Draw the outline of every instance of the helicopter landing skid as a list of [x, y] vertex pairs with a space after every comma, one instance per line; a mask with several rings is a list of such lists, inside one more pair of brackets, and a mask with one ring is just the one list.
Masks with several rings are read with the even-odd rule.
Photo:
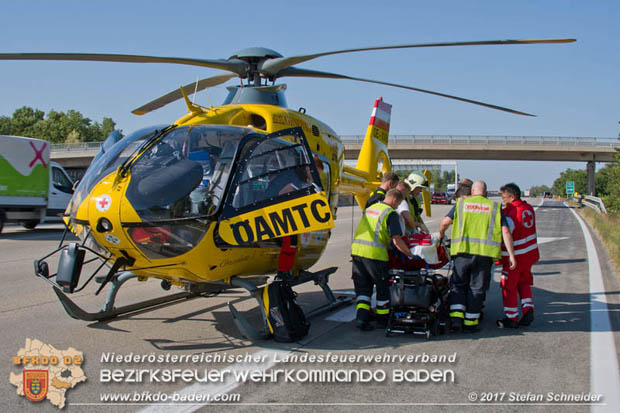
[[73, 301], [55, 285], [53, 289], [68, 315], [72, 318], [90, 322], [95, 321], [103, 321], [115, 318], [117, 316], [141, 310], [146, 310], [164, 304], [172, 303], [200, 297], [205, 293], [220, 291], [231, 287], [225, 284], [219, 285], [208, 284], [206, 285], [194, 285], [187, 291], [156, 298], [116, 308], [113, 306], [119, 289], [127, 281], [138, 276], [130, 272], [123, 272], [111, 280], [112, 286], [109, 291], [104, 304], [103, 309], [95, 313], [87, 312]]
[[[262, 289], [242, 278], [236, 277], [232, 277], [230, 281], [231, 285], [245, 289], [257, 300], [262, 318], [263, 322], [262, 331], [257, 330], [234, 306], [231, 302], [228, 302], [228, 306], [237, 327], [243, 336], [254, 341], [270, 339], [269, 325], [264, 310], [263, 312], [264, 304], [262, 297]], [[301, 271], [299, 276], [288, 281], [291, 287], [299, 285], [311, 281], [320, 286], [324, 293], [327, 299], [327, 303], [312, 310], [304, 315], [308, 318], [333, 310], [343, 305], [349, 304], [353, 301], [353, 297], [349, 295], [336, 296], [328, 284], [329, 276], [337, 270], [337, 267], [332, 267], [316, 272]]]

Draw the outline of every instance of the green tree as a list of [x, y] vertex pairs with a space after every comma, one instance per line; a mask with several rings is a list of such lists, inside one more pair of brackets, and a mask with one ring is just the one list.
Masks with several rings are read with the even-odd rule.
[[69, 140], [74, 142], [91, 141], [103, 141], [117, 126], [111, 118], [103, 118], [102, 123], [95, 122], [75, 110], [68, 110], [67, 113], [50, 110], [46, 117], [43, 111], [24, 106], [16, 110], [11, 117], [4, 116], [0, 117], [0, 134], [8, 135], [27, 136], [47, 140], [53, 143], [61, 143]]
[[552, 190], [553, 194], [558, 195], [562, 195], [566, 193], [566, 182], [570, 181], [574, 181], [574, 186], [575, 192], [582, 194], [587, 194], [587, 172], [584, 170], [580, 170], [568, 169], [561, 173], [559, 178], [555, 180], [552, 186]]
[[617, 150], [614, 163], [609, 165], [609, 169], [606, 190], [607, 191], [605, 196], [603, 196], [603, 201], [607, 210], [616, 213], [620, 213], [620, 150]]
[[10, 118], [6, 116], [0, 116], [0, 135], [14, 135], [13, 131], [12, 122], [11, 118]]
[[607, 195], [612, 191], [614, 186], [618, 185], [618, 181], [617, 177], [614, 177], [615, 173], [618, 168], [617, 162], [615, 163], [609, 163], [603, 168], [596, 172], [595, 177], [596, 194], [600, 197]]
[[544, 195], [545, 192], [551, 192], [551, 188], [549, 186], [545, 185], [541, 185], [539, 186], [534, 186], [530, 188], [530, 196], [539, 196]]
[[68, 135], [65, 141], [67, 143], [77, 143], [81, 142], [79, 133], [75, 130], [72, 130]]
[[44, 112], [37, 109], [33, 109], [25, 106], [18, 109], [13, 113], [12, 120], [12, 128], [14, 132], [18, 132], [22, 133], [27, 136], [32, 135], [34, 126], [37, 122], [44, 120]]
[[110, 118], [104, 117], [102, 121], [101, 128], [101, 139], [96, 139], [99, 140], [105, 140], [111, 132], [113, 132], [116, 128], [116, 123]]

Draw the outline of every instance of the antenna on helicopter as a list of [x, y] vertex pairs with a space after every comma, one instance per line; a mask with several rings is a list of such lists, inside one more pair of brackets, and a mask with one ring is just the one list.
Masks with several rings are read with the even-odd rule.
[[192, 103], [193, 104], [195, 103], [196, 95], [197, 97], [198, 88], [199, 76], [197, 76], [196, 81], [195, 88], [193, 96]]

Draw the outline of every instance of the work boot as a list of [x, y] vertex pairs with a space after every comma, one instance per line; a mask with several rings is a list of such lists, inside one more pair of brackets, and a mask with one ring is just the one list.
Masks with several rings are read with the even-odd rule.
[[530, 310], [524, 314], [523, 315], [520, 320], [519, 319], [518, 325], [523, 326], [529, 326], [534, 320], [534, 310]]
[[456, 317], [452, 317], [451, 320], [450, 332], [453, 333], [462, 333], [463, 331], [463, 319]]
[[368, 321], [360, 320], [356, 320], [356, 327], [362, 331], [370, 331], [374, 330], [374, 326]]
[[502, 318], [504, 319], [498, 320], [497, 319], [496, 323], [499, 328], [512, 328], [514, 329], [518, 328], [519, 324], [516, 320], [511, 319], [507, 317]]
[[464, 325], [463, 332], [466, 333], [477, 333], [481, 331], [480, 326], [478, 325], [466, 325], [465, 327]]

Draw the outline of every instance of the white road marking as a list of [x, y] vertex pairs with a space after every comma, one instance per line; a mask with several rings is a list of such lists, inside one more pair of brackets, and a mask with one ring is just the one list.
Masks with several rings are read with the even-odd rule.
[[[196, 383], [175, 392], [178, 396], [186, 396], [198, 394], [204, 395], [208, 394], [212, 396], [230, 392], [243, 383], [235, 381], [235, 373], [247, 370], [258, 371], [264, 371], [272, 367], [277, 364], [275, 356], [281, 361], [291, 350], [269, 349], [264, 349], [251, 355], [256, 358], [260, 358], [265, 357], [265, 362], [261, 364], [253, 363], [235, 363], [220, 370], [228, 370], [233, 373], [225, 376], [225, 380], [214, 383]], [[143, 409], [139, 410], [139, 413], [164, 412], [179, 413], [189, 413], [195, 411], [210, 403], [203, 403], [199, 404], [176, 404], [156, 404], [148, 406]]]
[[560, 240], [568, 239], [571, 237], [538, 237], [537, 240], [538, 245]]
[[591, 412], [616, 412], [620, 403], [620, 376], [613, 332], [608, 313], [608, 307], [598, 255], [591, 235], [585, 223], [574, 210], [570, 210], [578, 221], [585, 238], [588, 260], [590, 300], [591, 347], [590, 345], [591, 385], [592, 393], [603, 395], [604, 406], [591, 406]]
[[534, 211], [535, 211], [541, 206], [544, 204], [544, 198], [542, 198], [539, 204], [535, 207], [534, 206]]

